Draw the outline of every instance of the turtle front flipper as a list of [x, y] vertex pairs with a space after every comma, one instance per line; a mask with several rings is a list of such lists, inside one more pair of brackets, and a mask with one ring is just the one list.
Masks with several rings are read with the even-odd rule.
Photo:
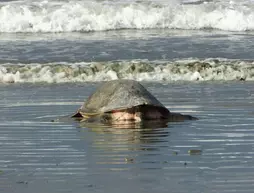
[[167, 119], [169, 122], [179, 122], [189, 120], [197, 120], [199, 119], [190, 115], [185, 115], [178, 113], [170, 113]]
[[73, 115], [70, 117], [75, 118], [82, 118], [83, 117], [81, 113], [78, 111]]

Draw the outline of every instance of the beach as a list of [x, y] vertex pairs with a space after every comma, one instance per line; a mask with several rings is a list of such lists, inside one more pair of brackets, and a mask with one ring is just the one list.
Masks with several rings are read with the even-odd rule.
[[[32, 1], [1, 1], [0, 14], [0, 165], [0, 192], [10, 193], [101, 192], [169, 192], [176, 193], [253, 192], [254, 166], [253, 162], [254, 120], [254, 91], [253, 87], [254, 69], [252, 12], [254, 5], [252, 1], [153, 1], [149, 2], [139, 1]], [[172, 112], [187, 114], [197, 117], [196, 121], [171, 122], [165, 127], [129, 128], [116, 128], [100, 125], [88, 126], [72, 119], [67, 118], [77, 110], [101, 82], [117, 79], [132, 79], [138, 81]]]

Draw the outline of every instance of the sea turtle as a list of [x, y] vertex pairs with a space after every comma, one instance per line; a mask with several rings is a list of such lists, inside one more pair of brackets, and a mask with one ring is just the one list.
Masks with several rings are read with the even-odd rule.
[[139, 83], [133, 80], [115, 80], [111, 81], [108, 81], [100, 85], [97, 89], [84, 103], [77, 111], [72, 117], [81, 118], [87, 121], [92, 121], [99, 120], [103, 122], [110, 123], [118, 124], [132, 122], [139, 122], [153, 120], [179, 121], [196, 119], [197, 118], [188, 115], [184, 115], [176, 113], [172, 113], [162, 104], [148, 91]]

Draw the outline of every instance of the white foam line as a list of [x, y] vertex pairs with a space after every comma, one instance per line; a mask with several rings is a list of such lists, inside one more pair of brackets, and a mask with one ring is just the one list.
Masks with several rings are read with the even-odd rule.
[[[132, 79], [140, 81], [151, 81], [162, 82], [183, 81], [220, 81], [245, 80], [254, 81], [254, 62], [249, 61], [218, 59], [195, 60], [191, 59], [186, 59], [179, 61], [150, 61], [144, 60], [114, 61], [91, 63], [75, 63], [71, 65], [62, 63], [62, 64], [27, 64], [20, 65], [14, 64], [7, 64], [0, 66], [0, 83], [34, 83], [39, 82], [54, 83], [77, 82], [94, 82], [121, 79]], [[56, 101], [56, 104], [61, 104], [65, 105], [78, 104], [76, 103], [63, 103]], [[54, 103], [44, 103], [44, 105], [54, 105]]]

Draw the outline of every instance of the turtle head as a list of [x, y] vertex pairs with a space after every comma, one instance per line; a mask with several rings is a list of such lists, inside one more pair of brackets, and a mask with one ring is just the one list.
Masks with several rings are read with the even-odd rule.
[[128, 122], [142, 122], [148, 120], [156, 120], [167, 119], [169, 115], [169, 111], [166, 108], [149, 105], [138, 105], [140, 106], [135, 106], [130, 108], [124, 109], [118, 109], [107, 112], [110, 116], [110, 119], [112, 123], [119, 123], [119, 124], [123, 122], [127, 123]]

